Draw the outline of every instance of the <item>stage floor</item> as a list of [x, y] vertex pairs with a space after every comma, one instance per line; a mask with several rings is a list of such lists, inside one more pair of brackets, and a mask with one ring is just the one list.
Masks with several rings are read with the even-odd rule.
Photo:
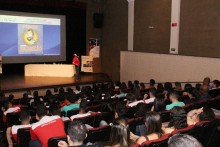
[[26, 77], [23, 75], [8, 75], [10, 76], [3, 75], [1, 78], [1, 90], [5, 92], [17, 92], [21, 91], [43, 89], [55, 87], [59, 87], [63, 86], [64, 87], [69, 86], [82, 85], [94, 83], [103, 82], [107, 82], [111, 81], [111, 80], [108, 75], [100, 73], [96, 73], [94, 74], [81, 74], [80, 79], [81, 80], [76, 81], [74, 77], [63, 77]]

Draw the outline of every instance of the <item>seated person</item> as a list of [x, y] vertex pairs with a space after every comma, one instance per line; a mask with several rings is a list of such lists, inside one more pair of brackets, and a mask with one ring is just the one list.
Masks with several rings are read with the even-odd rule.
[[20, 107], [16, 106], [15, 108], [10, 101], [6, 101], [6, 103], [5, 101], [1, 109], [3, 113], [3, 122], [6, 122], [6, 115], [9, 113], [14, 113], [22, 111], [20, 109]]
[[[128, 93], [126, 97], [127, 101], [127, 106], [129, 107], [133, 107], [137, 105], [139, 103], [145, 103], [143, 102], [145, 101], [141, 100], [138, 101], [135, 95], [130, 93], [129, 94]], [[147, 96], [148, 95], [145, 95], [145, 99]]]
[[203, 107], [199, 109], [190, 110], [192, 111], [188, 112], [187, 117], [187, 121], [188, 125], [192, 125], [197, 123], [201, 121], [211, 121], [215, 120], [215, 115], [212, 109], [211, 109], [207, 107]]
[[149, 89], [156, 89], [155, 86], [156, 83], [154, 79], [150, 79], [150, 82]]
[[87, 135], [87, 131], [86, 127], [82, 122], [78, 121], [74, 121], [70, 122], [70, 123], [68, 127], [68, 131], [67, 138], [68, 144], [64, 141], [59, 141], [58, 144], [59, 147], [70, 147], [68, 146], [75, 147], [85, 147], [87, 146], [83, 144], [83, 141], [86, 139]]
[[71, 102], [71, 103], [61, 108], [61, 111], [65, 111], [67, 114], [67, 111], [75, 109], [79, 109], [79, 104], [81, 101], [81, 99], [76, 97], [68, 100]]
[[132, 145], [132, 141], [130, 137], [130, 131], [128, 123], [126, 119], [122, 118], [117, 118], [114, 123], [115, 124], [111, 124], [111, 130], [109, 142], [104, 146], [107, 147], [130, 147]]
[[147, 112], [145, 116], [145, 121], [146, 131], [146, 135], [142, 136], [137, 140], [137, 144], [141, 145], [143, 142], [152, 140], [159, 139], [164, 133], [164, 131], [162, 129], [162, 123], [160, 117], [160, 115], [158, 113], [154, 112]]
[[51, 112], [51, 113], [54, 117], [56, 115], [61, 117], [64, 122], [66, 121], [70, 121], [69, 117], [67, 117], [63, 116], [62, 118], [61, 113], [61, 112], [59, 108], [53, 108]]
[[169, 98], [172, 103], [168, 105], [166, 105], [166, 110], [170, 110], [174, 107], [176, 106], [180, 106], [181, 107], [186, 105], [182, 102], [179, 102], [178, 100], [179, 94], [178, 96], [178, 92], [174, 91], [172, 93], [171, 91]]
[[77, 118], [81, 118], [89, 116], [93, 113], [91, 112], [87, 112], [86, 114], [86, 110], [88, 106], [88, 102], [86, 100], [82, 100], [80, 104], [79, 114], [71, 116], [70, 119], [73, 120]]
[[187, 115], [185, 111], [182, 107], [175, 106], [171, 111], [171, 115], [170, 113], [171, 118], [170, 123], [169, 121], [168, 127], [164, 128], [163, 129], [166, 135], [167, 134], [171, 133], [175, 130], [185, 128], [188, 126], [187, 123]]
[[185, 134], [176, 134], [169, 138], [168, 145], [168, 147], [202, 147], [201, 143], [197, 142], [199, 141], [197, 140], [193, 137]]
[[211, 84], [212, 89], [216, 89], [220, 88], [220, 81], [218, 80], [213, 80], [212, 85]]
[[[144, 101], [146, 104], [151, 103], [153, 103], [156, 97], [156, 90], [154, 89], [150, 89], [149, 92], [149, 99], [144, 98], [145, 100]], [[146, 98], [146, 95], [145, 96]]]
[[12, 127], [8, 127], [6, 133], [8, 142], [8, 146], [11, 147], [13, 147], [13, 144], [12, 137], [14, 141], [17, 141], [17, 133], [18, 129], [23, 128], [29, 128], [31, 127], [30, 122], [31, 117], [29, 112], [24, 110], [23, 109], [20, 113], [19, 111], [19, 120], [21, 121], [21, 125], [13, 125]]
[[[147, 111], [147, 107], [145, 103], [139, 103], [136, 107], [136, 113], [134, 114], [136, 118], [144, 117]], [[138, 124], [137, 126], [136, 124], [136, 129], [135, 134], [139, 136], [142, 136], [146, 134], [146, 128], [144, 124]]]
[[153, 103], [153, 105], [151, 109], [151, 111], [159, 112], [164, 111], [165, 111], [166, 106], [165, 103], [164, 99], [162, 98], [156, 98]]
[[187, 98], [184, 102], [185, 104], [189, 104], [199, 102], [200, 100], [200, 96], [201, 98], [200, 93], [195, 89], [197, 88], [190, 88], [190, 90], [189, 88], [187, 92], [185, 92], [188, 97], [190, 98], [188, 100]]
[[47, 111], [46, 106], [42, 105], [44, 104], [40, 104], [37, 106], [36, 113], [36, 120], [37, 118], [38, 122], [34, 123], [31, 128], [30, 130], [31, 140], [29, 144], [29, 146], [38, 147], [47, 147], [48, 145], [48, 140], [51, 138], [56, 137], [60, 136], [58, 137], [66, 136], [66, 134], [64, 130], [64, 124], [60, 116], [45, 116], [47, 115]]

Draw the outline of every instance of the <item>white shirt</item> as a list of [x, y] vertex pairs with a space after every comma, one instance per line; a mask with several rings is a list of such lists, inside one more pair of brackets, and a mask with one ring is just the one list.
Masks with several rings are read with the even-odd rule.
[[146, 103], [142, 100], [138, 101], [136, 101], [129, 104], [128, 105], [129, 107], [133, 107], [140, 103]]
[[77, 118], [81, 118], [86, 117], [91, 115], [91, 113], [87, 113], [83, 114], [79, 114], [71, 116], [70, 119], [73, 120]]
[[154, 102], [155, 98], [156, 97], [151, 97], [153, 98], [146, 99], [145, 102], [146, 104]]

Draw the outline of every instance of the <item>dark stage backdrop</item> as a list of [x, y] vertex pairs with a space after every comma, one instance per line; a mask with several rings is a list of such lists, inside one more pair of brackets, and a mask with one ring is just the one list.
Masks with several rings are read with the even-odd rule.
[[[23, 0], [19, 2], [15, 0], [9, 0], [6, 2], [1, 2], [0, 0], [0, 10], [14, 11], [23, 12], [30, 12], [35, 13], [52, 14], [65, 15], [66, 17], [66, 62], [63, 63], [67, 63], [71, 64], [72, 62], [72, 57], [73, 53], [76, 53], [80, 55], [86, 55], [86, 4], [70, 2], [66, 1], [33, 1], [31, 2], [27, 0]], [[12, 74], [23, 74], [24, 72], [24, 65], [26, 64], [4, 64], [3, 67], [3, 75]]]

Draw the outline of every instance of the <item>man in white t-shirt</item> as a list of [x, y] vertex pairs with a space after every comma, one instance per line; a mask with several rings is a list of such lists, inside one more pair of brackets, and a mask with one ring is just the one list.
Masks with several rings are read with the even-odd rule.
[[[151, 103], [153, 103], [155, 99], [156, 95], [156, 90], [154, 89], [150, 89], [149, 92], [149, 99], [144, 100], [144, 101], [146, 104]], [[147, 95], [143, 96], [146, 97], [147, 97]]]
[[71, 116], [70, 119], [73, 120], [77, 118], [81, 118], [86, 117], [91, 115], [91, 112], [87, 112], [86, 114], [86, 110], [88, 106], [88, 102], [84, 100], [82, 100], [80, 104], [80, 107], [79, 114]]

